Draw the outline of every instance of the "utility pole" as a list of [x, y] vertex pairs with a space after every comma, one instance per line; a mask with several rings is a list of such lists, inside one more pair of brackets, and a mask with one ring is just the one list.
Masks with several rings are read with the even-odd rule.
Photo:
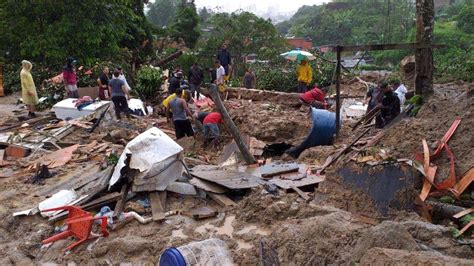
[[415, 70], [415, 88], [416, 94], [423, 95], [430, 95], [433, 91], [433, 58], [432, 47], [431, 47], [433, 39], [434, 19], [434, 0], [416, 0], [416, 39], [417, 43], [422, 45], [425, 47], [416, 49], [415, 56], [416, 65]]

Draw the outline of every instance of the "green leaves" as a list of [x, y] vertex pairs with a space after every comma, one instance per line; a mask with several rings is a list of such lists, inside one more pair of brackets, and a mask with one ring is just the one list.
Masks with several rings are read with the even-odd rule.
[[136, 91], [142, 100], [145, 99], [150, 100], [155, 99], [159, 95], [162, 82], [162, 75], [160, 70], [150, 66], [142, 66], [137, 73], [136, 78]]

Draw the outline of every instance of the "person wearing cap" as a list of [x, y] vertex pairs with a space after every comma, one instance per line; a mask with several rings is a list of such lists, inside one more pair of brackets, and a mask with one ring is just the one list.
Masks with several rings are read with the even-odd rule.
[[176, 90], [176, 97], [169, 102], [169, 107], [167, 110], [167, 117], [169, 117], [172, 112], [172, 117], [175, 130], [176, 139], [180, 139], [186, 136], [191, 137], [189, 136], [194, 136], [194, 132], [190, 121], [188, 118], [194, 119], [185, 99], [183, 97], [183, 90], [181, 87]]
[[394, 118], [400, 114], [400, 101], [398, 97], [386, 83], [381, 86], [382, 90], [381, 93], [380, 102], [376, 105], [382, 111], [377, 115], [375, 124], [376, 128], [382, 128], [388, 125]]
[[171, 94], [175, 93], [177, 89], [181, 86], [181, 81], [183, 77], [183, 73], [180, 71], [179, 71], [175, 73], [174, 74], [170, 79], [169, 82], [169, 86], [168, 90], [170, 94]]
[[305, 93], [312, 80], [312, 71], [311, 67], [304, 58], [298, 66], [296, 72], [297, 72], [298, 88], [298, 92], [301, 93]]
[[22, 90], [22, 95], [23, 103], [27, 106], [28, 110], [28, 117], [35, 117], [35, 107], [38, 103], [38, 98], [36, 88], [31, 73], [32, 63], [26, 60], [21, 61], [22, 69], [20, 73], [21, 86]]
[[63, 79], [66, 91], [68, 95], [68, 98], [79, 98], [78, 90], [77, 85], [77, 77], [75, 68], [76, 60], [72, 57], [68, 57], [67, 60], [66, 64], [63, 70]]
[[304, 104], [309, 105], [317, 109], [328, 109], [329, 105], [325, 99], [326, 94], [329, 87], [325, 87], [321, 89], [319, 89], [316, 85], [313, 89], [304, 93], [301, 93], [299, 97], [301, 102]]

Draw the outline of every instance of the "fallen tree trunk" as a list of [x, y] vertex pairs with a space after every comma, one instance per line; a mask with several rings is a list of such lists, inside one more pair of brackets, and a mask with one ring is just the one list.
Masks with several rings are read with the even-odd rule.
[[225, 124], [228, 129], [232, 135], [243, 157], [247, 164], [252, 164], [256, 163], [256, 161], [252, 154], [249, 151], [242, 139], [239, 130], [235, 124], [232, 120], [220, 98], [217, 86], [213, 83], [210, 87], [210, 93], [214, 102], [219, 110], [220, 114], [221, 114]]

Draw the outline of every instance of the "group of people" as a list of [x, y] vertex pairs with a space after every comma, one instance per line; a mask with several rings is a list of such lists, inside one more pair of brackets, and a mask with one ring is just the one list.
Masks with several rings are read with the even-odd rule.
[[368, 104], [367, 109], [367, 113], [371, 112], [375, 108], [380, 109], [380, 113], [376, 117], [375, 126], [378, 128], [382, 128], [389, 124], [394, 118], [400, 114], [401, 108], [404, 104], [406, 99], [405, 95], [408, 92], [406, 87], [398, 81], [394, 81], [391, 86], [386, 82], [380, 83], [377, 87], [369, 89], [364, 99], [364, 104]]

